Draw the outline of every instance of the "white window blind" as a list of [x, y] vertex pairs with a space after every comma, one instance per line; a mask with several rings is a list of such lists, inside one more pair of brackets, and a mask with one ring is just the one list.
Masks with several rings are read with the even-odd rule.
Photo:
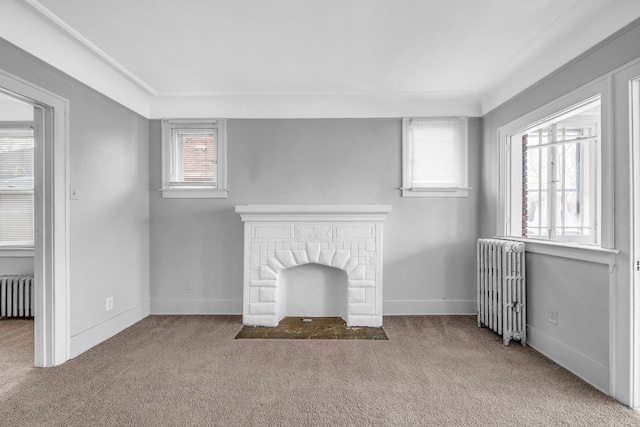
[[12, 128], [0, 127], [0, 246], [8, 247], [15, 246], [33, 246], [34, 238], [34, 180], [33, 176], [34, 160], [34, 138], [33, 129], [29, 127], [18, 127]]
[[403, 181], [403, 189], [415, 192], [451, 192], [468, 190], [467, 173], [467, 118], [449, 117], [451, 118], [422, 118], [404, 119], [403, 149], [405, 153]]

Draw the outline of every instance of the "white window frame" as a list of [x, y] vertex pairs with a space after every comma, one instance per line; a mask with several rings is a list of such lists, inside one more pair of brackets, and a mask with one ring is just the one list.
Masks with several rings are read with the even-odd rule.
[[[227, 198], [228, 194], [227, 177], [227, 162], [226, 119], [166, 119], [161, 121], [162, 157], [162, 188], [160, 189], [163, 198]], [[217, 130], [217, 177], [216, 184], [212, 185], [208, 182], [176, 183], [171, 181], [171, 165], [174, 160], [175, 153], [172, 147], [172, 127], [175, 125], [196, 125], [205, 123], [211, 125]]]
[[[468, 197], [470, 188], [468, 183], [469, 177], [468, 152], [468, 118], [464, 117], [429, 117], [419, 118], [403, 118], [402, 125], [402, 197], [427, 197], [436, 198], [457, 197], [461, 198]], [[414, 187], [412, 184], [412, 155], [411, 124], [413, 120], [428, 121], [441, 121], [444, 119], [458, 119], [463, 127], [463, 141], [453, 141], [463, 145], [463, 173], [464, 174], [463, 181], [460, 186], [452, 187], [439, 187], [435, 186], [425, 187]]]
[[[603, 77], [514, 120], [498, 129], [498, 158], [499, 172], [498, 183], [497, 236], [529, 243], [531, 251], [552, 251], [551, 246], [570, 248], [574, 251], [581, 248], [600, 249], [613, 249], [613, 173], [612, 132], [611, 81], [609, 77]], [[596, 185], [597, 205], [594, 213], [597, 219], [597, 236], [594, 243], [569, 242], [558, 239], [538, 239], [521, 236], [521, 187], [522, 168], [521, 161], [515, 161], [510, 151], [512, 138], [523, 133], [527, 129], [547, 121], [551, 117], [560, 115], [564, 111], [572, 110], [576, 105], [600, 95], [601, 108], [600, 159], [596, 173], [598, 177]], [[520, 203], [512, 203], [511, 198], [515, 196], [515, 191], [519, 191]], [[515, 217], [515, 223], [520, 224], [516, 227], [511, 219]], [[520, 231], [514, 231], [518, 227]]]

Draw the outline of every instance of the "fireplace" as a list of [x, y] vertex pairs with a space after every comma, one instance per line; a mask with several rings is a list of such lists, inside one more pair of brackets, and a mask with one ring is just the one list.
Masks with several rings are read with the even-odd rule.
[[244, 223], [244, 261], [243, 324], [254, 326], [277, 326], [285, 315], [286, 293], [282, 291], [281, 274], [284, 270], [309, 264], [317, 264], [341, 270], [346, 274], [346, 292], [344, 292], [346, 311], [344, 318], [348, 326], [382, 326], [383, 244], [383, 221], [391, 210], [390, 205], [240, 205], [235, 208]]

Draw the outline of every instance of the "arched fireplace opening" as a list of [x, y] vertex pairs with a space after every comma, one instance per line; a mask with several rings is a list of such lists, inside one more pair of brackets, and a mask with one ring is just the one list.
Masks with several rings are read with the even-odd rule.
[[278, 280], [282, 294], [281, 300], [285, 305], [283, 309], [285, 316], [294, 317], [340, 317], [347, 321], [347, 301], [348, 277], [345, 271], [335, 268], [315, 263], [306, 264], [282, 270]]

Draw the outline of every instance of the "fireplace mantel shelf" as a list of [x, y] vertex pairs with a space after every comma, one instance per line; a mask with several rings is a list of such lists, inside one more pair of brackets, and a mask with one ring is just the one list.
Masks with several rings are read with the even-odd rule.
[[386, 216], [391, 210], [391, 205], [365, 204], [321, 205], [295, 205], [273, 204], [254, 204], [252, 205], [242, 205], [236, 206], [235, 212], [240, 214], [242, 221], [247, 222], [260, 221], [264, 222], [273, 221], [375, 221], [384, 220]]

